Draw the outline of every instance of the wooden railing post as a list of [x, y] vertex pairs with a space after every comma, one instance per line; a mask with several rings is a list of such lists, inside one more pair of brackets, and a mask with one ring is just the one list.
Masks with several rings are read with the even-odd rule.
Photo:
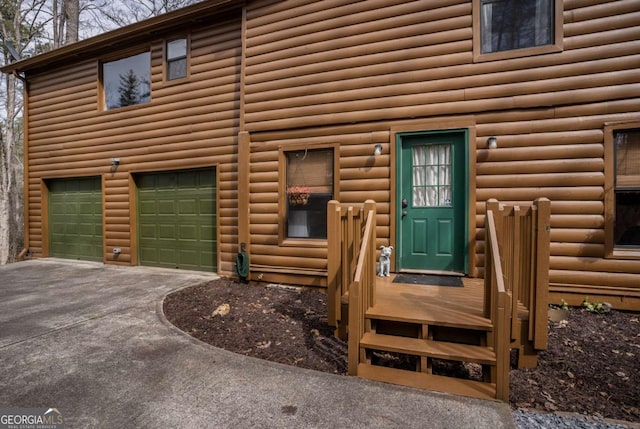
[[485, 285], [484, 315], [493, 314], [494, 309], [486, 307], [494, 301], [495, 289], [490, 286], [494, 283], [496, 273], [491, 266], [494, 262], [494, 252], [498, 252], [505, 291], [510, 295], [510, 320], [509, 327], [512, 346], [520, 349], [518, 365], [530, 367], [536, 364], [536, 351], [546, 349], [548, 341], [547, 320], [550, 239], [550, 201], [544, 197], [535, 201], [532, 205], [514, 206], [504, 206], [493, 200], [487, 201], [487, 215], [492, 214], [496, 236], [495, 247], [489, 247], [488, 224], [485, 228], [486, 232], [485, 276], [488, 280]]
[[364, 210], [363, 220], [364, 224], [354, 276], [349, 288], [349, 315], [348, 338], [348, 371], [350, 375], [357, 375], [358, 365], [365, 359], [364, 351], [360, 349], [360, 342], [365, 332], [366, 320], [366, 313], [374, 299], [375, 287], [375, 240], [376, 234], [375, 203], [368, 201]]
[[[375, 262], [376, 254], [375, 250], [376, 236], [375, 228], [376, 206], [375, 201], [367, 200], [362, 206], [342, 205], [337, 201], [333, 200], [328, 203], [327, 210], [327, 264], [328, 324], [337, 328], [336, 335], [346, 339], [350, 313], [346, 311], [344, 298], [351, 295], [350, 288], [353, 282], [360, 258], [366, 255], [368, 259], [365, 266], [370, 272], [361, 279], [361, 288], [367, 288], [360, 291], [360, 296], [365, 298], [365, 305], [372, 306], [375, 299]], [[367, 232], [365, 227], [369, 218], [373, 225]], [[363, 242], [368, 235], [368, 248]]]
[[493, 327], [489, 342], [493, 347], [496, 354], [496, 365], [495, 374], [492, 374], [492, 379], [496, 384], [496, 398], [507, 402], [509, 396], [510, 336], [511, 298], [510, 294], [505, 288], [501, 262], [496, 223], [493, 210], [488, 208], [485, 220], [485, 245], [488, 261], [486, 266], [489, 270], [489, 277], [485, 277], [485, 289], [491, 288], [490, 314]]
[[[485, 281], [483, 317], [491, 317], [492, 294], [493, 292], [491, 285], [491, 281]], [[485, 277], [493, 275], [490, 271], [490, 263], [489, 258], [491, 250], [488, 245], [489, 239], [488, 235], [487, 222], [485, 220]], [[495, 214], [499, 209], [499, 204], [498, 200], [491, 198], [486, 203], [485, 217], [491, 210]]]
[[374, 226], [370, 232], [370, 244], [369, 249], [374, 250], [368, 254], [369, 259], [368, 263], [370, 272], [367, 274], [373, 276], [370, 282], [371, 283], [370, 287], [371, 289], [367, 305], [371, 308], [375, 303], [375, 299], [376, 295], [375, 290], [375, 273], [377, 237], [375, 225], [377, 224], [376, 219], [377, 214], [375, 201], [371, 200], [366, 200], [363, 208], [365, 216], [363, 223], [366, 223], [367, 216], [372, 216]]
[[534, 323], [530, 323], [530, 334], [533, 324], [533, 330], [534, 348], [541, 350], [546, 349], [548, 344], [547, 320], [548, 314], [548, 296], [550, 253], [550, 223], [551, 203], [549, 199], [545, 198], [539, 198], [534, 203], [537, 212], [536, 219], [535, 268], [535, 293], [530, 302], [536, 307], [532, 309], [535, 319]]
[[361, 326], [362, 286], [359, 281], [355, 281], [350, 284], [349, 299], [349, 320], [350, 320], [348, 328], [348, 352], [347, 356], [348, 360], [348, 375], [357, 376], [358, 365], [360, 362], [360, 340], [362, 336], [361, 331], [363, 330]]
[[509, 261], [506, 265], [509, 267], [509, 275], [505, 284], [506, 289], [511, 293], [511, 298], [512, 302], [510, 319], [511, 323], [510, 328], [512, 341], [519, 341], [520, 335], [518, 312], [518, 307], [517, 303], [520, 299], [521, 295], [521, 288], [523, 287], [522, 276], [525, 269], [524, 266], [529, 261], [523, 261], [529, 250], [524, 247], [525, 243], [522, 230], [525, 224], [522, 219], [527, 215], [527, 210], [523, 210], [520, 206], [514, 206], [512, 210], [512, 214], [509, 218], [507, 234], [509, 238], [503, 251], [508, 255]]
[[342, 288], [341, 282], [342, 276], [340, 272], [341, 262], [341, 254], [340, 250], [341, 244], [341, 209], [338, 201], [332, 200], [328, 202], [327, 215], [327, 240], [328, 244], [327, 255], [327, 265], [328, 277], [327, 281], [328, 307], [328, 324], [333, 327], [337, 327], [337, 322], [340, 318], [340, 292]]

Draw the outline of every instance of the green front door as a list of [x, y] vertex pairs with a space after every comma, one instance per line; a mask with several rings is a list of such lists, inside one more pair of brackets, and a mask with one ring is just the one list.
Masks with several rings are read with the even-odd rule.
[[466, 129], [446, 132], [418, 133], [399, 134], [398, 139], [398, 146], [400, 164], [398, 171], [398, 205], [397, 209], [399, 248], [397, 260], [399, 270], [465, 272], [467, 247], [466, 218], [467, 208], [467, 175], [466, 171], [467, 155], [466, 149], [467, 135]]
[[136, 176], [138, 203], [138, 249], [139, 261], [142, 265], [205, 271], [217, 271], [216, 201], [215, 170], [209, 169], [180, 171], [142, 174]]
[[100, 177], [91, 177], [89, 178], [57, 179], [47, 181], [48, 192], [49, 230], [49, 255], [55, 257], [95, 261], [103, 261], [102, 216], [102, 202], [101, 181]]

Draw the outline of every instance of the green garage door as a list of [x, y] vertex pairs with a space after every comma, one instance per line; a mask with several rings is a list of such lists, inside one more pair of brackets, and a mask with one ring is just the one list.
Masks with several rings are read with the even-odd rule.
[[215, 169], [210, 169], [143, 174], [137, 175], [136, 180], [138, 192], [138, 237], [139, 259], [141, 265], [208, 271], [217, 271], [216, 211]]
[[102, 202], [101, 181], [99, 177], [86, 178], [58, 179], [47, 181], [49, 193], [49, 256], [71, 259], [98, 261], [103, 261], [102, 216]]

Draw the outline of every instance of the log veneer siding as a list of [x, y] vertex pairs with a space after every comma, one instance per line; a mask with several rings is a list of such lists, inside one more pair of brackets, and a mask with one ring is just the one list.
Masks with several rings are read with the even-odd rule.
[[[393, 218], [395, 195], [394, 142], [387, 130], [416, 130], [422, 121], [425, 131], [437, 128], [432, 121], [448, 122], [461, 115], [472, 118], [476, 137], [468, 143], [475, 152], [475, 186], [471, 191], [475, 206], [470, 260], [475, 261], [470, 274], [482, 276], [484, 263], [484, 216], [486, 199], [496, 198], [507, 203], [529, 202], [539, 197], [551, 198], [551, 297], [578, 296], [587, 292], [616, 299], [616, 306], [640, 308], [640, 274], [637, 262], [604, 257], [604, 226], [605, 161], [604, 123], [638, 120], [640, 100], [640, 4], [632, 0], [601, 3], [595, 0], [567, 0], [563, 2], [562, 52], [474, 63], [471, 1], [447, 0], [432, 2], [377, 1], [357, 2], [333, 0], [312, 4], [302, 1], [248, 3], [247, 7], [245, 89], [245, 129], [251, 133], [250, 211], [251, 215], [252, 261], [260, 261], [256, 273], [269, 278], [269, 267], [277, 267], [287, 255], [303, 266], [324, 269], [325, 254], [296, 247], [278, 247], [276, 205], [278, 200], [277, 147], [289, 144], [340, 144], [340, 201], [356, 203], [373, 198], [378, 204], [378, 244], [395, 244]], [[489, 136], [498, 136], [498, 150], [488, 150], [486, 141]], [[383, 143], [383, 156], [372, 157], [373, 144]]]
[[[304, 241], [280, 242], [278, 206], [284, 190], [277, 153], [288, 147], [335, 147], [339, 154], [338, 193], [342, 203], [360, 204], [369, 198], [376, 201], [377, 244], [396, 244], [396, 132], [469, 128], [469, 275], [483, 276], [485, 243], [485, 202], [491, 198], [521, 205], [541, 196], [551, 199], [550, 297], [579, 304], [586, 294], [610, 299], [616, 307], [640, 309], [640, 276], [637, 261], [607, 251], [605, 197], [609, 180], [605, 125], [640, 122], [640, 3], [636, 0], [562, 0], [562, 52], [474, 61], [472, 1], [330, 0], [248, 0], [242, 11], [227, 12], [238, 3], [226, 2], [220, 17], [203, 3], [193, 7], [172, 27], [165, 21], [158, 21], [161, 31], [152, 37], [147, 30], [125, 37], [116, 50], [87, 43], [91, 55], [72, 58], [64, 50], [56, 63], [50, 54], [28, 71], [26, 180], [27, 241], [34, 256], [47, 255], [47, 215], [45, 178], [99, 175], [103, 177], [106, 263], [136, 264], [135, 197], [132, 187], [134, 173], [197, 167], [216, 167], [218, 186], [219, 271], [231, 274], [239, 240], [249, 243], [253, 279], [326, 286], [327, 246], [305, 246]], [[152, 101], [147, 104], [102, 112], [98, 77], [101, 59], [149, 48], [152, 56]], [[164, 37], [189, 36], [190, 48], [189, 78], [175, 82], [165, 82], [163, 67]], [[498, 137], [498, 149], [488, 150], [487, 137]], [[119, 156], [122, 164], [112, 173], [109, 160]], [[124, 250], [116, 261], [111, 258], [113, 246]], [[372, 156], [375, 143], [384, 146], [381, 156]], [[210, 14], [192, 23], [203, 10]]]
[[[238, 232], [237, 221], [237, 137], [239, 129], [240, 33], [240, 12], [235, 16], [205, 27], [176, 31], [166, 37], [190, 35], [190, 52], [189, 79], [165, 82], [163, 57], [165, 38], [159, 37], [138, 43], [136, 49], [151, 49], [151, 78], [152, 98], [150, 103], [105, 111], [100, 107], [99, 80], [100, 56], [48, 72], [29, 75], [28, 105], [29, 110], [28, 121], [29, 137], [27, 166], [29, 173], [28, 217], [30, 250], [34, 256], [47, 256], [43, 226], [41, 179], [101, 175], [103, 181], [104, 259], [107, 263], [126, 265], [137, 264], [134, 173], [203, 167], [216, 168], [218, 209], [218, 264], [220, 272], [232, 273]], [[115, 171], [110, 170], [112, 157], [120, 158], [120, 164]], [[113, 247], [120, 247], [122, 253], [114, 258]]]

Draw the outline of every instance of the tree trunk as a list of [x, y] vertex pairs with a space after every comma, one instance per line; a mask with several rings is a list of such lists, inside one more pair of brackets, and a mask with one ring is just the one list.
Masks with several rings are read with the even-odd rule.
[[61, 38], [59, 28], [60, 16], [58, 4], [58, 0], [52, 0], [52, 25], [53, 37], [52, 35], [53, 43], [53, 48], [55, 49], [61, 46]]
[[[6, 75], [5, 82], [6, 97], [4, 106], [6, 114], [6, 120], [0, 136], [0, 265], [15, 261], [19, 251], [23, 244], [23, 212], [21, 203], [22, 187], [22, 159], [17, 142], [20, 138], [19, 126], [16, 119], [20, 114], [21, 106], [16, 79], [15, 75]], [[3, 39], [11, 42], [19, 49], [22, 45], [23, 16], [20, 12], [22, 4], [21, 1], [7, 3], [2, 11], [2, 22], [1, 26]], [[9, 57], [5, 50], [4, 63], [9, 63]]]
[[[22, 244], [23, 219], [19, 196], [20, 190], [16, 172], [20, 169], [16, 168], [17, 160], [14, 153], [15, 143], [14, 127], [10, 123], [3, 132], [4, 136], [0, 142], [0, 265], [15, 261]], [[7, 112], [14, 112], [16, 103], [16, 84], [14, 75], [9, 75], [6, 80], [7, 86]]]
[[64, 8], [64, 13], [66, 20], [66, 25], [65, 44], [73, 43], [78, 41], [79, 37], [79, 19], [80, 11], [79, 0], [66, 0], [63, 2]]

